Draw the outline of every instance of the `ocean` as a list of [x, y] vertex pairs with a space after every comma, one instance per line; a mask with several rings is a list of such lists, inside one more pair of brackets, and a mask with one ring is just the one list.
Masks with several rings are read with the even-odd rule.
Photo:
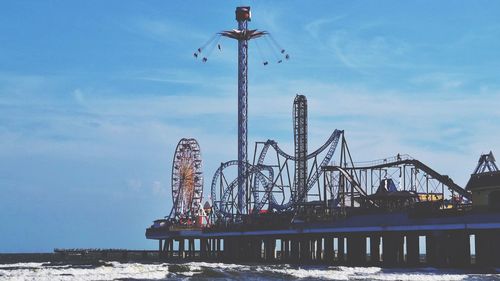
[[248, 265], [215, 263], [195, 262], [180, 264], [159, 263], [153, 264], [109, 262], [99, 262], [91, 264], [31, 263], [0, 264], [0, 280], [128, 280], [132, 281], [147, 280], [395, 280], [500, 280], [500, 271], [488, 273], [479, 273], [468, 270], [424, 268], [408, 269], [387, 269], [376, 267], [313, 266], [275, 265]]

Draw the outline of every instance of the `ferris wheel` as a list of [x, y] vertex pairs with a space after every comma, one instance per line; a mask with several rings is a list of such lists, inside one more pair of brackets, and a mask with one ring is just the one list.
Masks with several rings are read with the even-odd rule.
[[203, 190], [203, 179], [201, 153], [199, 145], [196, 140], [191, 138], [190, 139], [182, 138], [178, 144], [174, 156], [172, 167], [172, 193], [173, 207], [170, 216], [171, 218], [180, 219], [180, 220], [194, 218], [198, 213], [201, 207], [201, 203]]

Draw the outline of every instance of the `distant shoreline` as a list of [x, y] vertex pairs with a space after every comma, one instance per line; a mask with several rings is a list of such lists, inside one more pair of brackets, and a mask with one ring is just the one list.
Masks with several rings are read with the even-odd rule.
[[35, 262], [66, 263], [73, 263], [92, 264], [104, 261], [133, 262], [154, 262], [158, 261], [158, 251], [148, 250], [121, 250], [117, 251], [103, 251], [71, 252], [59, 252], [37, 253], [0, 253], [0, 264], [8, 264], [28, 262]]

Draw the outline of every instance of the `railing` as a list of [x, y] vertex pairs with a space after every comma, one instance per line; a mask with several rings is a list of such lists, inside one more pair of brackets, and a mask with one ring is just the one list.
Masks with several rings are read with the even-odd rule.
[[155, 251], [147, 250], [131, 250], [125, 249], [103, 248], [105, 249], [99, 248], [72, 248], [68, 249], [62, 248], [56, 248], [53, 250], [55, 254], [56, 253], [78, 254], [87, 253], [126, 253], [124, 252], [130, 253], [134, 252], [138, 253], [149, 252], [153, 252]]
[[414, 158], [407, 154], [398, 154], [398, 155], [391, 157], [367, 161], [363, 161], [353, 162], [354, 167], [365, 167], [381, 165], [388, 163], [400, 161], [409, 160], [413, 160]]

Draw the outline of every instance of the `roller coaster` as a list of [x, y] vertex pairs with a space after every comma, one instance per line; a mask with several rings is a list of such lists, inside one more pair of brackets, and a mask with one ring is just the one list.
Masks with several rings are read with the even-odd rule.
[[[246, 217], [267, 214], [296, 214], [304, 206], [314, 206], [332, 211], [358, 207], [369, 208], [378, 208], [412, 206], [416, 203], [431, 202], [440, 208], [445, 208], [451, 204], [464, 204], [471, 200], [470, 193], [455, 183], [447, 176], [439, 173], [423, 163], [406, 155], [402, 155], [377, 161], [367, 162], [354, 162], [351, 155], [343, 130], [334, 130], [324, 144], [308, 154], [308, 123], [307, 98], [303, 95], [295, 95], [292, 112], [294, 139], [294, 156], [284, 151], [275, 140], [260, 141], [255, 143], [252, 162], [248, 161], [247, 144], [247, 69], [248, 43], [251, 39], [264, 38], [271, 39], [279, 53], [289, 60], [289, 55], [278, 45], [269, 32], [248, 29], [248, 23], [251, 18], [250, 7], [237, 7], [236, 14], [238, 29], [219, 32], [193, 54], [197, 58], [203, 53], [203, 62], [207, 62], [207, 57], [215, 47], [222, 50], [219, 40], [224, 37], [238, 40], [238, 159], [221, 163], [212, 178], [209, 207], [212, 222], [243, 222]], [[200, 208], [203, 189], [203, 178], [201, 170], [201, 156], [198, 144], [195, 139], [182, 139], [177, 148], [174, 158], [172, 181], [173, 208], [169, 216], [171, 220], [193, 221], [206, 208]]]
[[[244, 212], [240, 212], [236, 204], [238, 196], [237, 179], [234, 169], [238, 164], [237, 160], [221, 163], [212, 180], [211, 191], [213, 221], [226, 222], [241, 222], [245, 216], [257, 216], [270, 213], [279, 214], [295, 214], [303, 205], [314, 205], [334, 211], [349, 208], [380, 208], [387, 207], [389, 201], [392, 208], [409, 208], [418, 203], [427, 203], [437, 208], [447, 208], [457, 204], [466, 204], [471, 198], [470, 193], [455, 183], [450, 177], [441, 174], [420, 161], [407, 155], [401, 155], [369, 162], [354, 162], [351, 155], [343, 130], [334, 130], [324, 144], [309, 154], [304, 154], [308, 147], [302, 144], [307, 142], [307, 120], [296, 120], [307, 115], [307, 104], [297, 108], [297, 100], [305, 100], [304, 96], [296, 96], [293, 113], [295, 142], [295, 155], [290, 155], [281, 148], [275, 140], [255, 143], [253, 163], [246, 163], [246, 172], [243, 176], [249, 187], [245, 194]], [[301, 134], [306, 138], [301, 141], [297, 134]], [[336, 149], [340, 146], [340, 152]]]

